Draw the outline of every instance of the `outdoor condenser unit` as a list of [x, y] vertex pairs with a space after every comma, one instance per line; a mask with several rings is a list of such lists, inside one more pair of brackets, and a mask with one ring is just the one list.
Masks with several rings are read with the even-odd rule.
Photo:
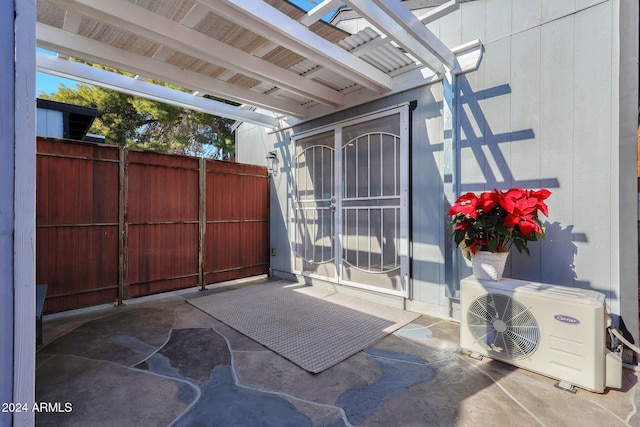
[[606, 329], [608, 321], [604, 303], [605, 295], [596, 291], [509, 279], [496, 282], [479, 280], [471, 276], [461, 281], [461, 347], [479, 355], [485, 356], [556, 379], [565, 387], [573, 385], [602, 394], [605, 387], [620, 388], [622, 376], [621, 358], [606, 347]]

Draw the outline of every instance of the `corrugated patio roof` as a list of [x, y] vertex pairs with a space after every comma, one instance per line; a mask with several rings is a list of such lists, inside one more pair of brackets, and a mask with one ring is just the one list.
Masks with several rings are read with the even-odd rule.
[[[383, 96], [401, 88], [393, 81], [396, 76], [418, 69], [428, 69], [421, 79], [439, 79], [445, 71], [464, 72], [479, 64], [482, 44], [475, 42], [457, 56], [471, 52], [476, 61], [463, 61], [464, 67], [460, 66], [454, 54], [427, 29], [426, 24], [457, 8], [459, 1], [453, 0], [433, 9], [431, 15], [418, 19], [400, 2], [393, 0], [351, 0], [348, 4], [378, 28], [385, 28], [383, 35], [368, 27], [352, 35], [319, 19], [328, 12], [340, 6], [341, 1], [325, 0], [309, 13], [284, 0], [55, 0], [37, 0], [37, 46], [59, 53], [58, 59], [38, 52], [37, 64], [40, 71], [169, 102], [236, 119], [275, 127], [279, 124], [274, 115], [303, 119], [350, 106], [351, 98], [345, 95], [360, 90], [358, 100]], [[67, 56], [129, 72], [138, 76], [134, 79], [66, 60]], [[185, 88], [190, 93], [176, 93], [148, 82], [147, 77]], [[204, 94], [245, 105], [242, 108], [204, 98]]]

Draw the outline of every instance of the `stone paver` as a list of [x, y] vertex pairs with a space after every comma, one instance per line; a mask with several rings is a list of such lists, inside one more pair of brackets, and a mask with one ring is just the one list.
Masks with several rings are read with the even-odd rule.
[[[66, 426], [255, 426], [466, 426], [614, 426], [623, 425], [640, 426], [640, 400], [635, 372], [624, 370], [624, 389], [598, 394], [580, 390], [575, 395], [555, 388], [551, 379], [488, 359], [474, 360], [458, 352], [459, 327], [456, 323], [424, 316], [361, 352], [318, 374], [310, 374], [292, 363], [185, 302], [184, 298], [194, 298], [195, 293], [179, 298], [175, 297], [45, 321], [45, 345], [39, 348], [36, 365], [37, 402], [71, 402], [72, 412], [36, 414], [37, 425]], [[218, 289], [200, 294], [225, 291]]]
[[[36, 402], [44, 402], [61, 403], [63, 410], [56, 412], [36, 412], [36, 425], [41, 426], [67, 427], [168, 425], [185, 412], [198, 398], [199, 390], [187, 382], [150, 374], [125, 367], [115, 363], [67, 355], [57, 355], [44, 362], [36, 371]], [[67, 404], [70, 404], [69, 412], [65, 412]]]

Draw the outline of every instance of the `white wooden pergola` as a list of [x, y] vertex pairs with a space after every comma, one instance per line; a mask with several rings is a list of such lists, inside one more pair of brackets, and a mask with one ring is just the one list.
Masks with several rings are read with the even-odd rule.
[[[241, 121], [277, 129], [477, 69], [482, 57], [482, 43], [476, 39], [460, 46], [446, 46], [429, 28], [429, 24], [458, 8], [458, 0], [429, 1], [423, 16], [415, 15], [399, 0], [349, 0], [345, 3], [371, 24], [353, 35], [320, 20], [345, 2], [338, 0], [325, 0], [308, 13], [283, 0], [41, 0], [33, 1], [0, 2], [0, 32], [10, 47], [0, 50], [0, 86], [4, 95], [0, 100], [0, 123], [2, 184], [0, 191], [0, 274], [4, 281], [0, 283], [0, 371], [9, 374], [0, 376], [0, 401], [33, 403], [35, 396], [35, 102], [35, 70]], [[34, 413], [0, 414], [0, 425], [33, 426]], [[72, 57], [135, 74], [133, 78], [68, 60]], [[152, 83], [150, 79], [178, 85], [187, 91], [174, 90]], [[57, 57], [34, 51], [37, 46], [59, 53]], [[204, 94], [231, 101], [236, 105], [210, 100]]]
[[[452, 0], [430, 9], [424, 16], [415, 16], [402, 2], [395, 0], [351, 0], [346, 3], [372, 25], [355, 34], [349, 34], [319, 19], [345, 2], [338, 0], [325, 0], [308, 13], [283, 0], [92, 0], [38, 0], [36, 32], [38, 46], [59, 53], [58, 57], [37, 53], [37, 70], [43, 72], [229, 118], [274, 128], [299, 121], [322, 115], [440, 79], [447, 73], [459, 74], [477, 69], [482, 56], [482, 44], [477, 40], [450, 49], [426, 25], [458, 8], [458, 0]], [[133, 78], [70, 61], [68, 56], [133, 73]], [[174, 90], [148, 82], [148, 78], [184, 87], [189, 93]], [[242, 104], [237, 106], [211, 100], [202, 96], [209, 95]]]

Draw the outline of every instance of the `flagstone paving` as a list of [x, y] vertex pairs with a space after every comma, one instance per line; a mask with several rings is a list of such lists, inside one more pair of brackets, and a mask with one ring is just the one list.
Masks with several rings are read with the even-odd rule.
[[38, 348], [36, 372], [36, 401], [71, 403], [71, 412], [36, 413], [37, 426], [374, 426], [605, 426], [640, 426], [640, 395], [637, 391], [637, 373], [624, 369], [623, 389], [598, 394], [580, 390], [575, 394], [556, 389], [551, 379], [488, 359], [478, 361], [460, 353], [458, 347], [458, 325], [453, 322], [424, 316], [339, 364], [318, 374], [310, 374], [282, 357], [186, 303], [185, 298], [194, 298], [193, 294], [171, 294], [159, 299], [68, 316], [50, 316], [44, 319], [44, 344]]

